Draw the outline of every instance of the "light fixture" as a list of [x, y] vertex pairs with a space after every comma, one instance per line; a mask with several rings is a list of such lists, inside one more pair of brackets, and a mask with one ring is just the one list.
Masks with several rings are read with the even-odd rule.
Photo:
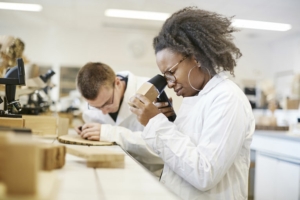
[[17, 3], [12, 3], [0, 2], [0, 9], [13, 10], [25, 11], [29, 11], [38, 12], [42, 10], [42, 6], [38, 4], [33, 4]]
[[107, 9], [105, 12], [105, 16], [111, 17], [126, 18], [135, 19], [154, 20], [161, 21], [165, 21], [170, 15], [169, 13], [151, 12], [143, 11], [125, 10], [115, 9]]
[[[108, 9], [106, 10], [105, 11], [105, 16], [111, 17], [126, 18], [135, 19], [154, 20], [165, 21], [168, 17], [172, 16], [168, 13], [151, 12], [145, 11], [124, 10], [118, 9]], [[293, 27], [289, 24], [275, 23], [271, 22], [255, 21], [251, 20], [233, 19], [232, 26], [242, 28], [259, 29], [263, 30], [282, 31], [286, 31], [291, 29]]]
[[289, 24], [287, 24], [268, 22], [259, 21], [247, 20], [237, 19], [233, 19], [232, 27], [233, 26], [241, 28], [258, 29], [264, 30], [281, 31], [286, 31], [291, 29], [293, 27]]

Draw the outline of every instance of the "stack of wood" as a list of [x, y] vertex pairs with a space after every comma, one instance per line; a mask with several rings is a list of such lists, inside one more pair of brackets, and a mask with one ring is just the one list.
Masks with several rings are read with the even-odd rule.
[[38, 189], [39, 183], [39, 175], [43, 169], [47, 171], [63, 167], [65, 163], [66, 148], [62, 145], [55, 145], [42, 143], [32, 139], [31, 135], [26, 134], [24, 135], [17, 135], [12, 132], [0, 130], [0, 199], [6, 196], [22, 195], [31, 196], [29, 195], [35, 196], [39, 193]]

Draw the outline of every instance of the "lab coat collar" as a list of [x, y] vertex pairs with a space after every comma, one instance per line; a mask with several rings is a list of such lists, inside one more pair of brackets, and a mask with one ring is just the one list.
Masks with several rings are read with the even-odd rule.
[[198, 96], [206, 94], [212, 90], [214, 88], [220, 83], [227, 79], [228, 79], [228, 77], [225, 72], [221, 72], [217, 74], [213, 77], [212, 78], [198, 94]]
[[116, 121], [116, 125], [118, 125], [122, 123], [128, 116], [132, 114], [129, 110], [129, 108], [128, 103], [130, 98], [135, 94], [136, 88], [136, 77], [131, 72], [127, 71], [120, 71], [122, 72], [118, 72], [117, 75], [120, 75], [128, 78], [128, 80], [122, 103], [120, 107], [120, 110]]

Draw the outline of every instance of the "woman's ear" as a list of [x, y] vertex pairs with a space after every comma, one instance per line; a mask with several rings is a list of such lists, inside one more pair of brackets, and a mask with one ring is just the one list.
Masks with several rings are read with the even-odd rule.
[[201, 66], [200, 62], [196, 60], [196, 59], [193, 55], [193, 61], [194, 61], [196, 66], [200, 68]]
[[197, 67], [200, 68], [201, 66], [200, 62], [196, 60], [195, 59]]

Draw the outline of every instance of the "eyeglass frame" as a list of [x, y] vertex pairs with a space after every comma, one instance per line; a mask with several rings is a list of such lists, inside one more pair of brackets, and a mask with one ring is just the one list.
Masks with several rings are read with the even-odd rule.
[[[172, 74], [171, 70], [177, 66], [187, 58], [189, 56], [184, 56], [183, 58], [169, 69], [164, 72], [164, 74], [163, 74], [167, 82], [169, 82], [173, 84], [175, 84], [177, 81], [176, 77], [174, 75], [174, 71]], [[166, 73], [170, 74], [169, 75], [170, 78], [170, 76], [174, 78], [174, 81], [169, 79], [168, 77], [167, 79]]]
[[89, 105], [89, 102], [88, 105], [88, 110], [94, 110], [92, 108], [101, 110], [102, 109], [113, 104], [114, 102], [114, 94], [115, 86], [115, 82], [113, 82], [113, 93], [111, 97], [112, 101], [111, 99], [112, 102], [108, 103], [106, 103], [100, 107], [96, 107]]

